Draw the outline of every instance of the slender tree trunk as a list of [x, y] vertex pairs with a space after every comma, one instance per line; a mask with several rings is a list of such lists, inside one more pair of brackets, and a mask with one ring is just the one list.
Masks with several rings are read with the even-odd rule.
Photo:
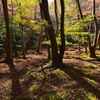
[[95, 47], [96, 48], [97, 39], [98, 35], [98, 25], [96, 16], [95, 11], [95, 0], [91, 1], [93, 2], [93, 10], [94, 22], [95, 26], [94, 24], [95, 28], [95, 32], [94, 43], [93, 44]]
[[12, 62], [13, 58], [12, 60], [12, 52], [11, 39], [11, 34], [9, 24], [9, 18], [7, 4], [7, 0], [2, 0], [3, 7], [4, 11], [4, 14], [6, 26], [6, 55], [5, 62]]
[[38, 41], [38, 43], [37, 48], [35, 52], [38, 53], [40, 53], [41, 44], [43, 32], [43, 27], [41, 27], [40, 34]]
[[[36, 51], [36, 53], [39, 53], [40, 51], [42, 38], [43, 32], [43, 26], [41, 26], [40, 35], [38, 41], [38, 45]], [[41, 19], [45, 19], [43, 17], [43, 13], [42, 8], [40, 3], [39, 6], [40, 4], [40, 9]]]
[[[81, 41], [82, 43], [81, 38], [81, 34], [78, 34], [78, 50], [80, 53], [81, 47]], [[79, 15], [78, 13], [77, 18], [78, 16], [78, 22], [80, 20]], [[81, 14], [81, 16], [82, 16], [82, 15]]]
[[100, 49], [100, 32], [98, 35], [98, 41], [99, 51]]
[[60, 34], [61, 38], [60, 53], [59, 56], [61, 62], [59, 63], [62, 63], [62, 61], [65, 49], [65, 40], [64, 27], [64, 0], [60, 0], [61, 6], [61, 34], [60, 32], [61, 36]]
[[[48, 60], [52, 59], [51, 58], [50, 45], [48, 43], [47, 46], [48, 56]], [[41, 19], [44, 19], [42, 8], [42, 6], [40, 2], [40, 7]], [[47, 41], [49, 41], [49, 38], [47, 28], [45, 28], [45, 30]]]
[[50, 17], [48, 7], [48, 1], [46, 0], [42, 0], [42, 3], [41, 4], [43, 12], [44, 18], [46, 20], [50, 26], [47, 28], [49, 37], [50, 39], [52, 52], [52, 58], [53, 64], [57, 64], [59, 62], [58, 51], [57, 44], [54, 32], [54, 30]]
[[21, 32], [22, 38], [22, 49], [23, 59], [26, 59], [25, 54], [26, 48], [26, 44], [24, 39], [23, 30], [23, 25], [20, 25]]
[[32, 28], [29, 28], [30, 31], [27, 39], [25, 42], [26, 43], [29, 41], [32, 36]]
[[94, 18], [94, 22], [95, 26], [94, 24], [95, 28], [95, 34], [93, 46], [92, 48], [91, 46], [92, 50], [90, 54], [91, 57], [96, 57], [95, 51], [96, 49], [97, 40], [98, 34], [98, 25], [96, 16], [95, 11], [95, 0], [92, 0], [93, 7], [93, 11], [92, 11]]
[[58, 34], [59, 24], [57, 11], [57, 0], [54, 0], [55, 7], [55, 11], [56, 23], [56, 30], [55, 34], [57, 37]]
[[[51, 59], [51, 55], [50, 46], [48, 43], [47, 45], [48, 56], [48, 60], [50, 60]], [[49, 41], [48, 32], [47, 34], [47, 29], [45, 27], [45, 30], [47, 41]]]

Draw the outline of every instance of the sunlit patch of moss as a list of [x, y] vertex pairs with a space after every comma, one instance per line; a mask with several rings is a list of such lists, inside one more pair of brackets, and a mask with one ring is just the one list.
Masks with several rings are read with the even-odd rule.
[[90, 57], [90, 54], [84, 54], [83, 56], [79, 57], [84, 60], [88, 60], [88, 61], [100, 59], [100, 54], [98, 53], [96, 53], [96, 58], [94, 58]]
[[96, 100], [96, 99], [91, 93], [87, 93], [84, 95], [88, 98], [85, 100]]
[[96, 58], [89, 57], [91, 56], [89, 55], [84, 55], [80, 57], [84, 60], [92, 61], [90, 60], [96, 60]]
[[72, 88], [76, 86], [78, 84], [75, 82], [70, 82], [72, 83], [67, 83], [63, 86], [66, 88]]
[[55, 93], [55, 91], [49, 91], [49, 92], [41, 96], [39, 100], [67, 100], [68, 96], [68, 95], [65, 91], [63, 92], [59, 92]]
[[88, 68], [92, 68], [95, 69], [100, 67], [94, 64], [87, 64], [87, 65], [83, 67]]
[[87, 78], [88, 77], [84, 77], [84, 78], [87, 82], [95, 87], [99, 87], [100, 86], [99, 83], [98, 84], [95, 80]]
[[65, 72], [60, 70], [61, 69], [57, 69], [55, 70], [50, 74], [55, 75], [59, 78], [57, 79], [66, 79], [67, 77], [66, 73]]
[[66, 91], [62, 91], [64, 92], [57, 92], [57, 97], [58, 95], [59, 99], [63, 100], [67, 100], [67, 99], [69, 95], [70, 94], [66, 93]]
[[99, 59], [100, 57], [100, 53], [96, 53], [96, 55]]
[[38, 87], [38, 85], [36, 81], [29, 89], [30, 92], [35, 93], [33, 92], [37, 91]]
[[39, 100], [58, 100], [58, 96], [56, 95], [54, 91], [48, 91], [47, 93], [41, 96]]
[[89, 92], [90, 93], [86, 92], [83, 88], [79, 89], [78, 90], [76, 94], [77, 94], [77, 96], [75, 100], [96, 100], [96, 99], [93, 95], [93, 94]]
[[82, 70], [84, 74], [91, 75], [91, 77], [94, 73], [94, 71], [92, 70], [88, 70], [85, 68], [80, 69]]

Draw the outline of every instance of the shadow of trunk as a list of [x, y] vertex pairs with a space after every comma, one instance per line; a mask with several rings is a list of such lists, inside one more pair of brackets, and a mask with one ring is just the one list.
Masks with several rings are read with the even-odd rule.
[[20, 97], [20, 95], [22, 92], [20, 85], [18, 72], [17, 71], [15, 68], [14, 64], [12, 63], [7, 65], [9, 66], [10, 69], [11, 75], [12, 86], [11, 99], [9, 100], [15, 100], [19, 95]]
[[100, 98], [100, 92], [99, 88], [95, 86], [95, 88], [91, 83], [87, 82], [89, 81], [84, 78], [88, 78], [91, 79], [87, 76], [89, 75], [84, 74], [81, 70], [77, 69], [73, 68], [75, 67], [69, 66], [67, 67], [63, 67], [59, 69], [63, 71], [66, 73], [73, 79], [77, 82], [78, 82], [79, 85], [87, 90], [95, 95], [98, 99], [99, 100]]

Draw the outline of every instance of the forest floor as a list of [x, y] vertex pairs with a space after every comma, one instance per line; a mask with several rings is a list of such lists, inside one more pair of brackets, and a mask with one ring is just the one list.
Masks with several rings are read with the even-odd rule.
[[[9, 64], [1, 63], [0, 66], [0, 100], [100, 100], [100, 60], [95, 59], [91, 58], [88, 57], [88, 54], [85, 54], [83, 48], [81, 52], [78, 52], [77, 49], [69, 48], [67, 49], [66, 49], [63, 61], [65, 64], [65, 66], [64, 67], [60, 66], [60, 68], [56, 69], [52, 68], [48, 68], [44, 70], [39, 71], [38, 73], [37, 69], [47, 64], [47, 53], [46, 50], [42, 50], [41, 53], [42, 54], [37, 55], [31, 52], [34, 52], [32, 51], [28, 51], [27, 56], [26, 54], [27, 59], [22, 59], [21, 57], [17, 58], [14, 58], [13, 64]], [[98, 57], [100, 53], [100, 52], [98, 49], [97, 52]], [[48, 64], [51, 64], [50, 61]], [[2, 58], [0, 59], [1, 61], [2, 59]]]

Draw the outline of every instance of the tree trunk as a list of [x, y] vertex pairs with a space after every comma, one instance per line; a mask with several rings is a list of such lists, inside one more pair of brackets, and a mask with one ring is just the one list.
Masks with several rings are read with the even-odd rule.
[[7, 4], [7, 0], [2, 0], [3, 7], [4, 11], [4, 14], [6, 26], [6, 55], [5, 62], [10, 62], [8, 63], [12, 62], [13, 58], [12, 60], [12, 52], [11, 39], [11, 34], [9, 24], [9, 18]]
[[[97, 44], [97, 37], [98, 37], [98, 23], [97, 22], [96, 14], [95, 14], [95, 0], [92, 0], [92, 3], [93, 3], [93, 12], [92, 12], [94, 17], [94, 24], [95, 24], [95, 37], [94, 37], [93, 50], [90, 52], [90, 55], [92, 55], [91, 53], [93, 52], [95, 52], [96, 49], [96, 44]], [[93, 56], [90, 57], [96, 57], [96, 54], [94, 54]], [[94, 51], [93, 51], [94, 50]]]
[[98, 47], [100, 51], [100, 32], [98, 35]]
[[34, 52], [39, 53], [40, 53], [41, 44], [43, 32], [43, 27], [41, 27], [40, 34], [38, 41], [38, 45], [36, 51]]
[[[48, 56], [48, 60], [50, 60], [51, 59], [51, 55], [50, 46], [48, 43], [47, 45]], [[47, 41], [49, 41], [49, 38], [47, 33], [47, 29], [45, 29], [46, 37], [47, 37]]]
[[61, 35], [61, 39], [60, 52], [59, 56], [60, 60], [60, 63], [62, 63], [62, 61], [65, 49], [65, 40], [64, 27], [64, 0], [60, 0], [61, 6], [61, 27], [60, 25], [61, 29], [60, 28], [61, 32], [60, 35], [61, 33], [60, 37]]
[[42, 0], [42, 3], [41, 4], [43, 12], [44, 18], [48, 23], [48, 24], [51, 26], [47, 27], [48, 33], [50, 39], [52, 52], [52, 58], [53, 64], [57, 64], [59, 62], [58, 51], [57, 44], [54, 32], [54, 30], [50, 17], [48, 7], [48, 1], [46, 0]]
[[26, 48], [26, 44], [24, 39], [23, 30], [23, 25], [20, 25], [21, 32], [22, 38], [22, 49], [23, 59], [26, 59], [25, 54]]
[[[40, 35], [38, 41], [38, 45], [36, 51], [36, 53], [39, 53], [40, 51], [41, 44], [43, 32], [43, 26], [41, 26]], [[39, 6], [40, 4], [40, 9], [41, 19], [43, 20], [44, 19], [43, 14], [42, 8], [40, 3]]]
[[[95, 29], [95, 34], [93, 46], [91, 44], [91, 40], [89, 35], [87, 35], [87, 38], [89, 42], [89, 46], [90, 56], [92, 57], [96, 57], [95, 50], [96, 52], [96, 46], [98, 34], [98, 27], [97, 20], [95, 12], [95, 0], [92, 0], [93, 8], [92, 13], [94, 17]], [[83, 16], [80, 5], [79, 0], [76, 0], [76, 2], [78, 6], [81, 18], [82, 20], [83, 18]], [[88, 32], [87, 28], [85, 27], [82, 29], [87, 32]], [[92, 49], [94, 50], [91, 50]]]
[[92, 46], [90, 49], [90, 57], [96, 58], [94, 57], [96, 57], [95, 50], [95, 46]]
[[[80, 15], [80, 16], [82, 20], [84, 16], [83, 17], [82, 10], [81, 9], [79, 0], [75, 0], [77, 4]], [[87, 53], [87, 43], [85, 42], [84, 41], [85, 53]], [[83, 28], [83, 31], [87, 31], [88, 32], [87, 28]], [[85, 35], [84, 38], [85, 40]], [[79, 16], [78, 15], [78, 17], [79, 17]], [[89, 40], [89, 42], [90, 42], [90, 41]], [[80, 48], [80, 47], [79, 46], [79, 48]], [[79, 51], [80, 51], [80, 50], [79, 49]]]
[[[81, 38], [81, 34], [79, 34], [78, 37], [78, 49], [79, 53], [81, 49], [81, 42], [82, 44]], [[77, 15], [78, 19], [78, 23], [80, 19], [79, 17], [79, 14]], [[82, 15], [81, 14], [81, 16], [82, 16]]]
[[55, 11], [56, 23], [56, 30], [55, 34], [57, 37], [58, 34], [59, 24], [57, 11], [57, 0], [54, 0], [55, 7]]

